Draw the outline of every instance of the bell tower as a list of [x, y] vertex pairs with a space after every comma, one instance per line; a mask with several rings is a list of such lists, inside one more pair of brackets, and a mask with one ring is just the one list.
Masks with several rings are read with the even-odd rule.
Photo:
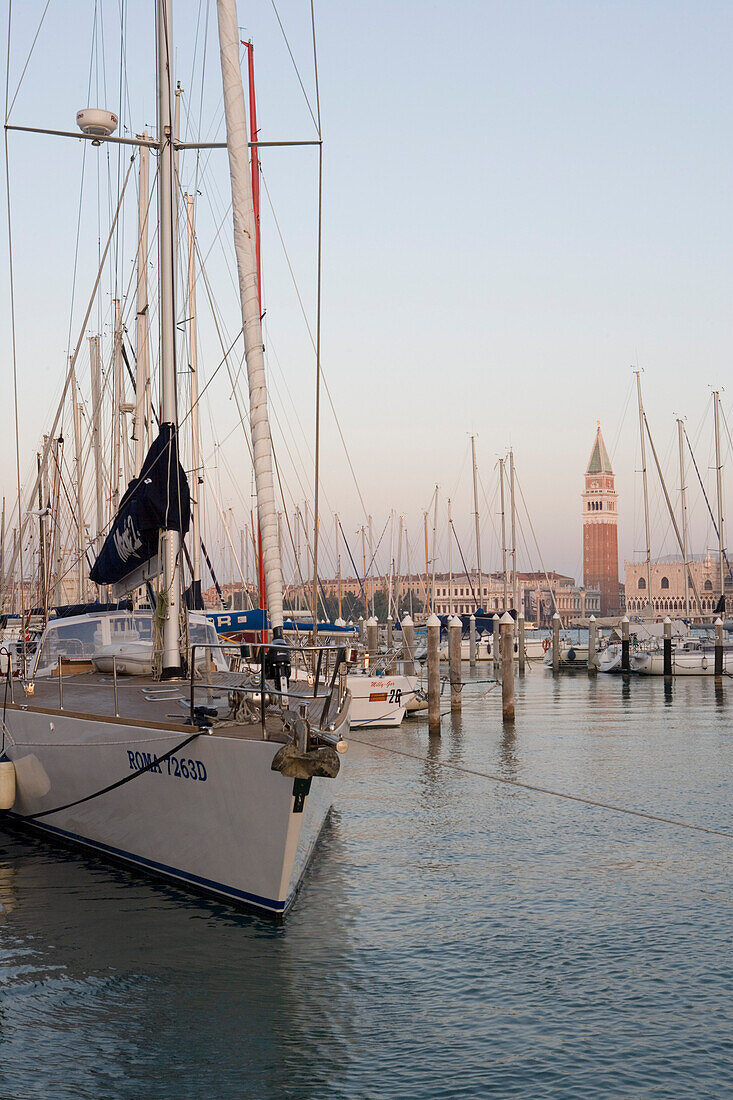
[[615, 615], [619, 610], [618, 546], [617, 525], [618, 517], [614, 475], [598, 421], [596, 435], [585, 475], [585, 488], [582, 495], [583, 521], [583, 567], [585, 588], [594, 587], [600, 588], [600, 612], [602, 616]]

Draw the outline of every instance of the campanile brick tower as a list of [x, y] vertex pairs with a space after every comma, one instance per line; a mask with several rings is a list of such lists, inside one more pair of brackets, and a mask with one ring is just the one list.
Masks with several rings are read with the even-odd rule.
[[585, 476], [585, 490], [582, 495], [583, 505], [583, 562], [585, 587], [600, 587], [600, 612], [602, 616], [615, 615], [619, 610], [618, 543], [617, 530], [617, 496], [613, 472], [599, 424]]

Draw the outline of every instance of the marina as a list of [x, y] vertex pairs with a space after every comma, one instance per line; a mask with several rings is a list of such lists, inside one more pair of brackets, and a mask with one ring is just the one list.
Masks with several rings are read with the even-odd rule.
[[733, 761], [733, 566], [728, 548], [733, 442], [725, 288], [733, 278], [726, 201], [733, 158], [700, 119], [724, 126], [733, 15], [665, 6], [434, 3], [414, 22], [403, 2], [372, 9], [317, 0], [154, 0], [149, 4], [7, 0], [4, 154], [6, 304], [0, 304], [5, 349], [0, 375], [0, 1098], [270, 1097], [413, 1100], [733, 1097], [731, 940]]

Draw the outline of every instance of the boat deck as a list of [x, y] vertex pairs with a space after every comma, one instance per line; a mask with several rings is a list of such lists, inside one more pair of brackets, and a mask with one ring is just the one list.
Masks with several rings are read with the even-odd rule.
[[[65, 671], [59, 683], [59, 676], [35, 679], [33, 694], [26, 695], [22, 683], [15, 681], [13, 685], [13, 699], [7, 699], [7, 708], [66, 715], [98, 721], [125, 722], [144, 727], [182, 733], [190, 732], [190, 678], [160, 682], [148, 676], [117, 676], [116, 694], [113, 675], [92, 671], [88, 666], [82, 671]], [[259, 740], [264, 737], [258, 699], [249, 705], [251, 721], [227, 720], [231, 713], [229, 693], [246, 687], [242, 673], [212, 672], [195, 683], [195, 706], [215, 709], [217, 713], [211, 735]], [[314, 728], [319, 727], [325, 701], [321, 684], [318, 698], [313, 698], [313, 689], [306, 684], [292, 681], [287, 704], [292, 711], [306, 703], [308, 719]], [[286, 742], [292, 738], [284, 729], [281, 716], [270, 708], [265, 717], [265, 733], [268, 740]], [[339, 726], [347, 709], [336, 715], [334, 702], [330, 720]]]

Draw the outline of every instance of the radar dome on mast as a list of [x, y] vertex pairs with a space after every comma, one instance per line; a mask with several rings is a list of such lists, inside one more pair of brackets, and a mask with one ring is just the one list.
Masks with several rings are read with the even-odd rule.
[[[76, 121], [78, 126], [83, 133], [96, 137], [110, 137], [117, 128], [118, 118], [114, 113], [100, 108], [85, 108], [78, 111], [76, 115]], [[98, 141], [92, 142], [97, 145], [101, 143]]]

